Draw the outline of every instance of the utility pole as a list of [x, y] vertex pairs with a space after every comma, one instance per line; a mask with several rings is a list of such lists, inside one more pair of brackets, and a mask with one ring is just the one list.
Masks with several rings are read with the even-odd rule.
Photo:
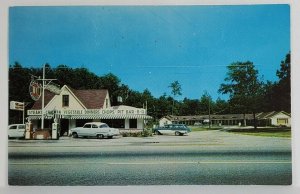
[[209, 130], [211, 127], [211, 119], [210, 106], [210, 98], [208, 98], [208, 104], [209, 118]]
[[44, 97], [45, 83], [45, 63], [43, 67], [43, 71], [42, 86], [42, 112], [41, 125], [41, 129], [44, 129]]
[[[44, 129], [44, 118], [45, 112], [44, 107], [45, 101], [44, 97], [45, 97], [44, 91], [45, 93], [45, 89], [51, 82], [52, 81], [57, 79], [45, 79], [45, 72], [46, 64], [44, 64], [43, 69], [43, 78], [41, 79], [37, 79], [42, 81], [42, 109], [41, 124], [41, 129]], [[48, 81], [48, 83], [45, 82]]]
[[146, 105], [145, 110], [146, 108], [146, 115], [147, 113], [147, 106], [148, 108], [147, 99], [146, 101]]

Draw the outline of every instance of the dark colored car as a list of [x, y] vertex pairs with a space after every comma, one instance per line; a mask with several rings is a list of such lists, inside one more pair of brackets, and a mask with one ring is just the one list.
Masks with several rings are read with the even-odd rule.
[[156, 135], [168, 134], [181, 135], [187, 134], [192, 131], [191, 130], [191, 129], [186, 126], [187, 125], [181, 124], [167, 124], [161, 127], [154, 128], [153, 131]]

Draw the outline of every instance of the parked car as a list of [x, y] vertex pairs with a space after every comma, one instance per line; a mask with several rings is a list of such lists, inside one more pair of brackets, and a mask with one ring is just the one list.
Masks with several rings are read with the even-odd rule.
[[82, 137], [95, 137], [101, 139], [105, 137], [109, 138], [113, 138], [113, 136], [117, 136], [120, 135], [119, 129], [114, 128], [110, 128], [106, 123], [98, 122], [89, 122], [91, 123], [87, 123], [82, 127], [77, 127], [70, 130], [70, 134], [71, 134], [73, 138]]
[[13, 125], [9, 125], [8, 128], [8, 138], [24, 138], [25, 136], [25, 124], [11, 124]]
[[191, 130], [191, 129], [186, 126], [187, 125], [181, 124], [167, 124], [161, 127], [154, 128], [153, 131], [156, 135], [171, 134], [178, 135], [182, 135], [187, 134], [192, 131]]

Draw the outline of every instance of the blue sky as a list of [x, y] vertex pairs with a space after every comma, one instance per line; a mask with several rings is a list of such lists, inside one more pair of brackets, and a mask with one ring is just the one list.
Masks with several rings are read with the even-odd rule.
[[233, 62], [240, 61], [253, 61], [263, 79], [273, 81], [277, 80], [276, 73], [281, 61], [290, 50], [290, 7], [286, 5], [241, 5], [239, 6], [122, 6], [32, 7], [11, 7], [9, 14], [9, 63], [12, 64], [16, 61], [27, 67], [40, 67], [47, 62], [53, 67], [63, 64], [73, 67], [85, 67], [100, 76], [111, 72], [119, 77], [124, 84], [135, 90], [142, 91], [147, 87], [156, 98], [165, 93], [169, 96], [171, 92], [167, 85], [178, 79], [182, 87], [182, 95], [179, 99], [186, 97], [193, 99], [199, 99], [205, 90], [215, 99], [218, 97], [227, 98], [217, 92], [226, 75], [226, 66]]

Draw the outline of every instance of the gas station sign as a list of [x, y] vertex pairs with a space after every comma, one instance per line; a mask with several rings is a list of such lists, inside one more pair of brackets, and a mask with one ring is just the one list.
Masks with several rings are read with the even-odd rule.
[[29, 90], [30, 95], [33, 100], [36, 101], [39, 99], [42, 93], [42, 88], [41, 84], [34, 80], [33, 79], [30, 83]]

